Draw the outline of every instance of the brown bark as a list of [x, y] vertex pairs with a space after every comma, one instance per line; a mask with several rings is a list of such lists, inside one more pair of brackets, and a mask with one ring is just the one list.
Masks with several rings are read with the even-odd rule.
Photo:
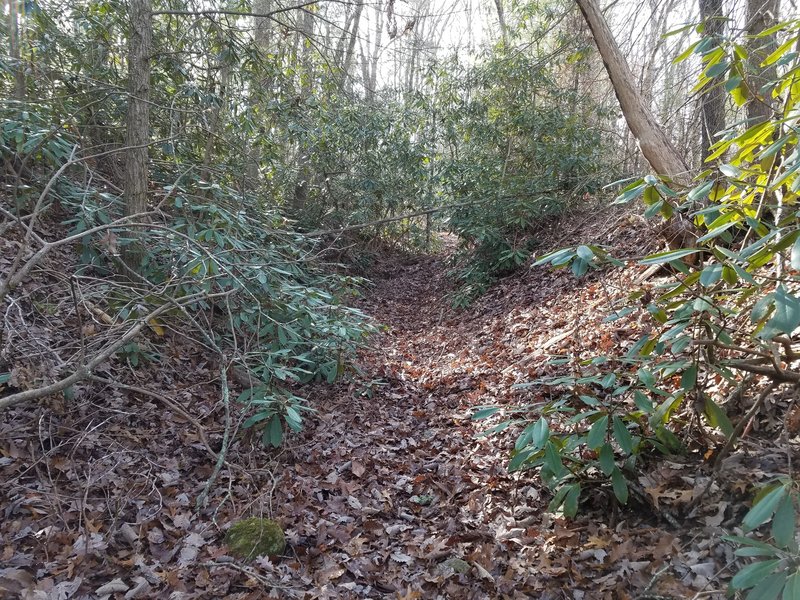
[[19, 0], [8, 0], [9, 53], [12, 60], [12, 66], [14, 73], [14, 99], [20, 101], [25, 100], [26, 90], [26, 85], [24, 65], [22, 65], [20, 44], [19, 25]]
[[[721, 82], [714, 82], [704, 93], [701, 99], [701, 166], [712, 153], [710, 149], [715, 141], [714, 135], [725, 128], [725, 93]], [[725, 23], [722, 11], [722, 0], [699, 0], [699, 5], [704, 27], [703, 35], [704, 39], [720, 40], [724, 34]]]
[[[299, 34], [302, 49], [303, 80], [300, 101], [303, 102], [309, 98], [313, 90], [313, 66], [311, 41], [314, 31], [314, 25], [313, 14], [307, 9], [303, 14], [302, 28]], [[307, 203], [310, 186], [313, 175], [311, 161], [312, 148], [304, 148], [300, 147], [297, 168], [298, 173], [295, 182], [294, 191], [291, 201], [291, 210], [296, 214], [302, 212]]]
[[[126, 216], [145, 212], [147, 207], [149, 175], [148, 170], [148, 144], [150, 133], [149, 110], [150, 82], [150, 57], [152, 49], [152, 13], [150, 0], [129, 0], [129, 16], [130, 30], [128, 44], [128, 102], [126, 126], [126, 144], [129, 148], [126, 153], [126, 159], [124, 181], [124, 208]], [[134, 241], [124, 255], [129, 268], [137, 270], [142, 256], [143, 248], [136, 238], [138, 234], [131, 232]]]
[[503, 7], [502, 0], [494, 0], [497, 13], [501, 36], [504, 45], [507, 45], [508, 41], [508, 31]]
[[637, 141], [642, 154], [657, 174], [668, 177], [679, 182], [687, 182], [689, 169], [682, 155], [668, 138], [645, 102], [642, 94], [635, 84], [635, 79], [613, 36], [596, 0], [576, 0], [592, 33], [615, 92], [627, 124]]
[[360, 22], [364, 4], [363, 2], [358, 2], [353, 19], [352, 32], [351, 30], [349, 41], [342, 65], [343, 78], [347, 78], [351, 69], [355, 52], [355, 45], [358, 38]]
[[774, 101], [771, 96], [771, 89], [767, 87], [769, 83], [777, 79], [777, 68], [775, 64], [769, 66], [765, 68], [760, 67], [761, 62], [777, 48], [777, 40], [775, 34], [764, 37], [754, 37], [777, 23], [779, 14], [780, 0], [748, 0], [747, 32], [749, 37], [748, 50], [750, 54], [749, 67], [751, 71], [746, 81], [750, 94], [750, 99], [747, 105], [747, 115], [751, 125], [765, 121], [771, 117], [774, 109]]

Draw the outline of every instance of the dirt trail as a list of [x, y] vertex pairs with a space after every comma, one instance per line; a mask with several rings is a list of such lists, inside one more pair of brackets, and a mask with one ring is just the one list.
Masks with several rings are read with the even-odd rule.
[[[446, 296], [450, 290], [444, 256], [414, 258], [383, 268], [360, 308], [388, 327], [360, 357], [363, 374], [312, 401], [319, 409], [318, 419], [288, 460], [276, 491], [275, 515], [287, 526], [295, 556], [279, 566], [297, 598], [508, 598], [633, 599], [649, 586], [653, 574], [671, 561], [674, 569], [662, 572], [650, 592], [688, 598], [705, 585], [719, 563], [684, 537], [688, 532], [672, 532], [660, 525], [658, 517], [632, 502], [626, 511], [617, 513], [607, 492], [590, 493], [576, 521], [557, 519], [545, 512], [550, 496], [533, 472], [509, 475], [506, 467], [514, 436], [480, 437], [487, 424], [470, 419], [477, 405], [545, 401], [547, 389], [519, 390], [513, 386], [553, 372], [547, 358], [554, 353], [596, 352], [637, 339], [639, 325], [633, 321], [624, 328], [603, 323], [611, 293], [621, 297], [629, 290], [635, 270], [615, 279], [594, 275], [577, 282], [568, 272], [523, 271], [498, 283], [467, 311], [453, 311]], [[609, 228], [615, 243], [641, 248], [645, 244], [634, 229]], [[667, 469], [664, 478], [677, 476]], [[694, 570], [699, 561], [705, 570]]]
[[[720, 557], [713, 547], [699, 547], [690, 530], [678, 533], [661, 528], [649, 509], [613, 513], [609, 495], [599, 488], [589, 493], [579, 518], [568, 523], [545, 512], [549, 496], [533, 472], [509, 475], [506, 466], [514, 436], [478, 437], [487, 424], [470, 419], [477, 405], [547, 401], [547, 389], [513, 387], [554, 372], [547, 358], [552, 354], [590, 355], [638, 339], [641, 325], [632, 316], [626, 324], [603, 324], [609, 294], [626, 295], [635, 271], [617, 280], [596, 273], [577, 281], [568, 273], [526, 269], [499, 282], [467, 311], [452, 310], [444, 256], [393, 258], [371, 280], [360, 307], [385, 327], [360, 354], [357, 371], [333, 386], [318, 385], [298, 390], [318, 412], [308, 417], [302, 434], [288, 436], [279, 452], [268, 452], [255, 440], [237, 435], [206, 509], [196, 513], [192, 502], [211, 474], [213, 464], [194, 424], [147, 396], [113, 390], [70, 411], [52, 410], [41, 424], [23, 409], [10, 413], [0, 434], [0, 476], [8, 483], [0, 494], [6, 517], [0, 530], [0, 590], [89, 593], [115, 581], [145, 597], [180, 600], [285, 598], [456, 599], [634, 599], [663, 566], [672, 563], [653, 592], [689, 598], [720, 569]], [[177, 402], [191, 407], [214, 444], [224, 432], [215, 371], [200, 348], [180, 347], [181, 371], [162, 369], [156, 364], [139, 374], [154, 391], [171, 390]], [[289, 543], [285, 557], [242, 565], [230, 557], [223, 540], [225, 526], [240, 517], [270, 515], [283, 524]], [[652, 489], [678, 490], [690, 472], [671, 465], [658, 468], [663, 474]], [[640, 249], [644, 245], [635, 229], [612, 226], [613, 241]]]
[[[276, 511], [296, 530], [297, 568], [311, 576], [318, 597], [441, 597], [480, 598], [493, 596], [497, 585], [491, 572], [505, 572], [511, 560], [521, 559], [510, 543], [495, 539], [508, 523], [510, 480], [493, 444], [477, 439], [470, 419], [469, 394], [479, 383], [471, 376], [448, 377], [449, 364], [463, 342], [440, 334], [448, 328], [441, 322], [448, 310], [444, 269], [438, 257], [411, 260], [376, 281], [363, 308], [388, 328], [363, 357], [363, 371], [373, 379], [339, 387], [339, 394], [321, 406], [317, 427], [309, 433], [306, 457], [283, 472]], [[470, 569], [465, 575], [453, 570]]]
[[[277, 489], [276, 515], [287, 524], [297, 557], [283, 565], [307, 581], [308, 598], [620, 598], [647, 578], [631, 569], [619, 575], [618, 566], [607, 560], [610, 551], [631, 561], [637, 556], [612, 530], [590, 521], [570, 524], [553, 521], [543, 513], [548, 499], [532, 474], [510, 476], [506, 469], [510, 440], [477, 436], [483, 426], [469, 418], [477, 405], [493, 401], [506, 402], [515, 394], [511, 384], [528, 379], [545, 358], [531, 349], [570, 323], [553, 316], [563, 308], [560, 294], [575, 287], [560, 275], [546, 286], [530, 286], [520, 279], [507, 281], [470, 311], [457, 313], [448, 305], [446, 271], [440, 256], [412, 259], [376, 278], [362, 308], [389, 328], [362, 357], [362, 369], [371, 379], [340, 386], [330, 399], [321, 403], [316, 427], [307, 433], [304, 447], [295, 451], [297, 462], [288, 464]], [[673, 538], [651, 532], [653, 543], [660, 537], [661, 554], [670, 551]], [[606, 582], [594, 581], [608, 574]]]

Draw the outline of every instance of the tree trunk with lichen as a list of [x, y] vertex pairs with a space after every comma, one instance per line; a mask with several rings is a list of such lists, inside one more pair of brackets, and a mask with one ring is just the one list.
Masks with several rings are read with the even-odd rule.
[[[618, 100], [628, 127], [636, 140], [643, 155], [655, 173], [671, 180], [681, 186], [688, 186], [691, 180], [690, 170], [684, 158], [658, 123], [635, 82], [635, 78], [612, 34], [604, 16], [596, 0], [575, 0], [579, 7], [591, 31]], [[693, 224], [678, 212], [668, 220], [660, 227], [659, 232], [669, 247], [673, 249], [692, 245], [696, 239]]]
[[[725, 128], [725, 92], [721, 83], [716, 83], [706, 88], [701, 98], [701, 166], [712, 153], [710, 149], [715, 142], [715, 134]], [[703, 38], [718, 43], [724, 34], [725, 23], [722, 11], [722, 0], [699, 0], [701, 16], [704, 25]]]
[[[128, 42], [128, 101], [126, 127], [126, 156], [124, 180], [124, 211], [126, 216], [142, 213], [147, 210], [149, 176], [148, 165], [148, 145], [150, 133], [149, 108], [150, 86], [150, 57], [152, 50], [152, 12], [150, 0], [129, 0], [129, 18], [130, 30]], [[133, 230], [128, 233], [132, 240], [124, 252], [124, 260], [131, 269], [138, 270], [144, 253], [140, 232]]]

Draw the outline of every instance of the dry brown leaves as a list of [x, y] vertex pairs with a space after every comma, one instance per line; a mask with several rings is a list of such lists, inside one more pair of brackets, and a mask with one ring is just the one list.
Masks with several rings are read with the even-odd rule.
[[[511, 386], [557, 371], [546, 360], [551, 354], [570, 354], [576, 358], [630, 345], [651, 325], [642, 315], [605, 325], [609, 303], [626, 295], [638, 271], [632, 268], [621, 275], [593, 275], [579, 282], [567, 274], [535, 269], [501, 281], [469, 311], [450, 310], [442, 256], [400, 260], [379, 276], [361, 307], [388, 327], [360, 357], [360, 373], [330, 388], [316, 386], [298, 391], [319, 411], [280, 453], [270, 453], [239, 435], [206, 510], [194, 511], [194, 502], [214, 464], [193, 425], [152, 399], [109, 387], [83, 386], [73, 401], [18, 408], [0, 415], [0, 472], [3, 478], [0, 536], [0, 587], [4, 596], [28, 598], [458, 598], [627, 599], [643, 591], [685, 599], [702, 590], [718, 589], [731, 550], [713, 540], [738, 522], [755, 466], [736, 454], [725, 469], [734, 485], [712, 487], [711, 502], [675, 529], [658, 516], [660, 510], [679, 512], [706, 483], [698, 463], [656, 462], [638, 482], [644, 498], [627, 510], [616, 509], [606, 489], [591, 490], [582, 516], [571, 523], [544, 513], [549, 497], [533, 473], [509, 475], [506, 464], [512, 437], [478, 437], [483, 425], [469, 419], [476, 405], [527, 401], [548, 392], [540, 389], [516, 390]], [[132, 370], [109, 364], [106, 375], [171, 396], [202, 423], [213, 448], [220, 448], [223, 413], [214, 381], [216, 368], [200, 351], [168, 336], [170, 360]], [[277, 518], [286, 529], [289, 545], [285, 556], [242, 564], [230, 558], [222, 540], [226, 526], [237, 517], [263, 514]], [[600, 229], [587, 220], [564, 235], [618, 246], [622, 251], [641, 254], [644, 246], [639, 223], [624, 216]]]

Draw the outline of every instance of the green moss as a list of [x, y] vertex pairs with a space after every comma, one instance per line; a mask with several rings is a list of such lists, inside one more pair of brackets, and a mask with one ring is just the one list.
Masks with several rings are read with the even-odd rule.
[[281, 555], [285, 548], [285, 540], [284, 533], [279, 524], [271, 520], [254, 517], [242, 520], [232, 525], [226, 534], [225, 541], [232, 555], [238, 558], [251, 559], [261, 555], [272, 556]]

